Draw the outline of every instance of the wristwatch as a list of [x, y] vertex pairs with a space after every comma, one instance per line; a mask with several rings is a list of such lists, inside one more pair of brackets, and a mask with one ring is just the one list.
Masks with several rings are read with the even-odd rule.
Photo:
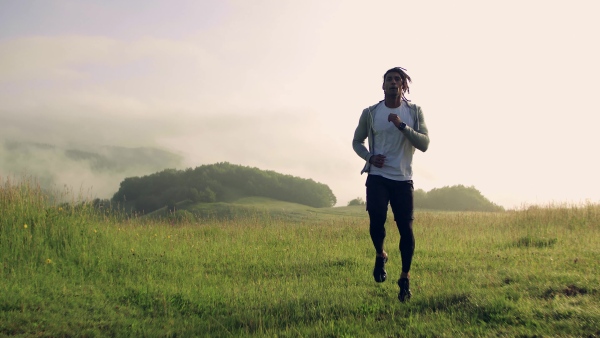
[[399, 130], [404, 130], [406, 127], [407, 126], [406, 123], [402, 122], [401, 122], [398, 127]]

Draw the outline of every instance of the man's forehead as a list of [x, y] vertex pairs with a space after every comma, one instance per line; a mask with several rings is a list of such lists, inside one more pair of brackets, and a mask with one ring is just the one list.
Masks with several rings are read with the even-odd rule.
[[401, 74], [398, 72], [392, 71], [388, 73], [385, 76], [385, 78], [401, 78]]

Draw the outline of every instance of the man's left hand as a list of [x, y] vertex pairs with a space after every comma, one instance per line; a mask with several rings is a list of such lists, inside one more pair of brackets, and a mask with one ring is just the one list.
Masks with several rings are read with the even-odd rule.
[[400, 118], [397, 114], [391, 113], [388, 116], [388, 122], [391, 122], [398, 128], [401, 122], [402, 122]]

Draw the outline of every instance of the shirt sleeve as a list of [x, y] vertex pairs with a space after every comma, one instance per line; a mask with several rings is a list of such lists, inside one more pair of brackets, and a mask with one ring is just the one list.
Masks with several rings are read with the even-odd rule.
[[352, 144], [353, 148], [357, 155], [366, 161], [368, 161], [371, 155], [369, 151], [365, 145], [365, 140], [368, 135], [368, 113], [366, 108], [361, 115], [359, 121], [358, 125], [354, 133]]
[[423, 113], [420, 107], [416, 105], [417, 117], [414, 127], [408, 126], [401, 131], [404, 135], [411, 143], [414, 147], [424, 152], [428, 149], [430, 141], [428, 133], [428, 129], [426, 125]]

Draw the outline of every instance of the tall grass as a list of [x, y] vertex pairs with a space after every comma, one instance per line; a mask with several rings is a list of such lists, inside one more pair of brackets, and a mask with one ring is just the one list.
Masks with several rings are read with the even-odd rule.
[[373, 250], [368, 233], [368, 221], [362, 208], [313, 209], [302, 214], [303, 207], [289, 211], [297, 215], [292, 219], [262, 212], [240, 218], [209, 218], [198, 221], [127, 217], [78, 200], [65, 204], [57, 203], [31, 181], [4, 181], [0, 193], [0, 335], [53, 336], [271, 336], [310, 337], [379, 336], [383, 337], [432, 336], [600, 336], [600, 207], [596, 205], [535, 207], [498, 213], [416, 212], [415, 227], [417, 246], [411, 276], [414, 298], [406, 304], [396, 300], [400, 262], [396, 227], [388, 221], [389, 282], [377, 284], [372, 281]]

